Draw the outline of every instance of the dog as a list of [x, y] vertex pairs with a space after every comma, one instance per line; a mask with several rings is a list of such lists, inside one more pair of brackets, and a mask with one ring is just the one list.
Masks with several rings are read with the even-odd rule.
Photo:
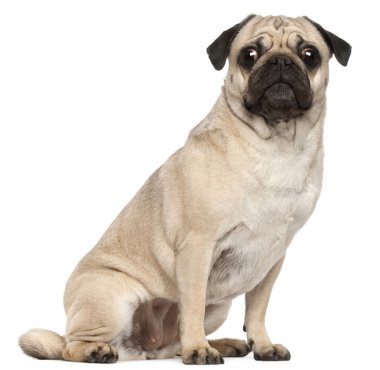
[[[286, 251], [294, 236], [312, 214], [321, 190], [323, 153], [322, 135], [326, 101], [325, 93], [328, 82], [328, 63], [333, 54], [341, 65], [346, 66], [352, 50], [349, 44], [307, 17], [262, 16], [252, 15], [223, 32], [206, 50], [215, 70], [222, 70], [228, 58], [229, 68], [219, 98], [209, 114], [190, 133], [185, 145], [173, 155], [154, 173], [112, 223], [95, 247], [80, 261], [67, 283], [63, 302], [67, 316], [67, 329], [64, 337], [47, 330], [32, 329], [20, 337], [19, 344], [26, 354], [41, 359], [61, 359], [70, 361], [108, 363], [118, 360], [168, 358], [180, 353], [184, 364], [222, 364], [223, 357], [247, 355], [252, 349], [256, 360], [290, 360], [290, 353], [283, 345], [271, 343], [264, 324], [265, 314], [273, 285], [281, 269]], [[233, 339], [207, 340], [206, 336], [216, 330], [226, 320], [232, 299], [245, 293], [246, 305], [244, 323], [248, 341]]]

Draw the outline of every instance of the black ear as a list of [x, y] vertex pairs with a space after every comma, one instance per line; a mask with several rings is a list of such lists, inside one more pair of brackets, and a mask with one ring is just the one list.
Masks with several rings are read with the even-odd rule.
[[322, 36], [324, 40], [327, 44], [331, 51], [335, 56], [337, 60], [341, 65], [346, 66], [350, 57], [351, 53], [351, 47], [349, 43], [332, 33], [324, 29], [322, 26], [305, 16], [304, 18], [314, 25]]
[[248, 23], [255, 15], [250, 15], [242, 21], [225, 31], [207, 48], [207, 52], [209, 57], [212, 64], [216, 70], [221, 70], [224, 66], [229, 53], [230, 47], [233, 40], [242, 27]]

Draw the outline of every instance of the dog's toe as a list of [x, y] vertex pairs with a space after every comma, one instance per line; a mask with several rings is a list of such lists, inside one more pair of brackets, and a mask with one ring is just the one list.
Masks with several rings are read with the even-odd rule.
[[262, 348], [254, 348], [254, 359], [258, 361], [289, 361], [291, 358], [290, 352], [283, 345], [279, 344], [275, 344], [271, 346], [266, 346]]

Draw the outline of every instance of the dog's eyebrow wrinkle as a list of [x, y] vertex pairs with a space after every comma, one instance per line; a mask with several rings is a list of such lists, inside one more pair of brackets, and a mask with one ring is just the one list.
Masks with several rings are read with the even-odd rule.
[[274, 17], [273, 25], [276, 30], [278, 30], [284, 23], [281, 17]]
[[[296, 35], [296, 41], [297, 39], [295, 47], [297, 51], [299, 49], [300, 45], [304, 44], [306, 40], [299, 34]], [[289, 38], [288, 41], [288, 47], [290, 48], [289, 42]]]
[[295, 31], [294, 31], [290, 33], [287, 38], [287, 45], [290, 49], [291, 48], [291, 44], [290, 46], [289, 41], [292, 35], [295, 34], [297, 34], [294, 36], [298, 39], [297, 43], [297, 47], [303, 42], [305, 41], [303, 37]]
[[267, 32], [262, 32], [254, 36], [255, 43], [256, 42], [260, 42], [260, 40], [262, 44], [265, 44], [261, 41], [264, 39], [264, 36], [268, 36], [270, 40], [271, 44], [268, 49], [271, 49], [273, 45], [273, 38], [275, 37]]
[[285, 28], [282, 28], [282, 32], [281, 41], [280, 47], [283, 47], [283, 41], [285, 34]]
[[267, 32], [261, 32], [259, 33], [256, 35], [255, 34], [255, 39], [261, 36], [262, 38], [264, 34], [265, 35], [269, 36], [272, 40], [274, 36]]
[[297, 34], [296, 36], [298, 40], [297, 44], [300, 44], [304, 42], [305, 41], [303, 37], [301, 35]]

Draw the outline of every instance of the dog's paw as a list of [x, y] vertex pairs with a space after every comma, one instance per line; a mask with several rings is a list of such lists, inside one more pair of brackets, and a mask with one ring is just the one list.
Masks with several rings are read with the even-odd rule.
[[260, 348], [255, 348], [254, 346], [254, 359], [260, 361], [289, 361], [291, 357], [290, 353], [283, 345], [279, 344], [275, 344], [271, 346], [267, 346]]
[[108, 344], [104, 343], [93, 343], [93, 345], [86, 349], [86, 354], [87, 356], [86, 361], [92, 363], [113, 363], [117, 361], [118, 359], [118, 354], [116, 349]]
[[224, 362], [223, 358], [220, 354], [216, 349], [210, 346], [208, 347], [201, 347], [190, 349], [192, 350], [183, 351], [181, 355], [183, 363], [186, 364], [204, 365], [213, 364], [223, 364]]

